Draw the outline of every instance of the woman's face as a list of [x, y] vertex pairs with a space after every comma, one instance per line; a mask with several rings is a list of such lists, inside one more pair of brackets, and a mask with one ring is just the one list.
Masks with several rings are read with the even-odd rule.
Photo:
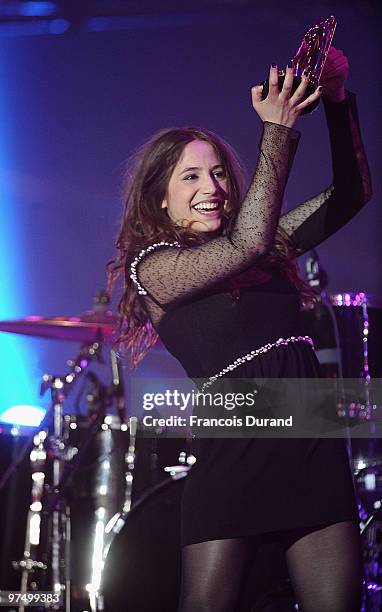
[[168, 215], [176, 225], [188, 226], [193, 221], [192, 229], [206, 232], [215, 231], [220, 228], [224, 205], [227, 199], [227, 178], [223, 167], [213, 147], [207, 142], [200, 140], [194, 140], [186, 145], [174, 169], [169, 182], [165, 199], [162, 203], [162, 208], [167, 208]]

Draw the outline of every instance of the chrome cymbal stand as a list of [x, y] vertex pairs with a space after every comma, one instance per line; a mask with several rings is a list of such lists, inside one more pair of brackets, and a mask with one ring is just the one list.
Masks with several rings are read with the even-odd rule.
[[[132, 497], [132, 487], [135, 464], [135, 453], [137, 422], [137, 418], [132, 416], [127, 419], [127, 408], [125, 400], [125, 394], [122, 369], [119, 357], [115, 351], [111, 348], [110, 357], [112, 380], [112, 384], [107, 390], [107, 397], [115, 401], [121, 430], [129, 432], [128, 437], [129, 442], [124, 454], [124, 493], [122, 510], [115, 513], [111, 516], [110, 512], [112, 505], [105, 507], [105, 502], [101, 500], [97, 505], [95, 512], [95, 533], [92, 558], [92, 574], [89, 586], [89, 600], [91, 612], [105, 612], [102, 591], [102, 581], [104, 564], [110, 547], [119, 527], [120, 529], [124, 523], [121, 517], [130, 512]], [[107, 428], [106, 421], [102, 427]], [[111, 496], [110, 503], [113, 501]]]
[[[48, 604], [46, 609], [70, 612], [70, 509], [63, 490], [59, 486], [64, 477], [65, 464], [73, 459], [75, 450], [67, 445], [68, 434], [64, 419], [64, 403], [75, 382], [84, 372], [92, 360], [99, 358], [101, 346], [99, 340], [82, 347], [78, 357], [68, 362], [71, 370], [64, 376], [44, 375], [41, 387], [41, 396], [50, 389], [52, 397], [52, 402], [47, 412], [41, 431], [34, 438], [34, 447], [31, 453], [32, 473], [32, 498], [27, 523], [24, 555], [21, 561], [12, 563], [14, 567], [22, 571], [21, 588], [22, 593], [42, 588], [59, 593], [62, 597], [63, 604]], [[44, 520], [51, 521], [48, 530], [44, 560], [36, 560], [37, 551], [42, 548], [41, 524]], [[31, 580], [31, 576], [38, 570], [42, 570], [41, 580]], [[46, 589], [47, 579], [46, 571], [50, 569], [50, 588]], [[49, 485], [45, 483], [47, 473], [51, 480]], [[45, 440], [47, 444], [47, 453], [44, 446]], [[24, 612], [24, 605], [18, 609]]]

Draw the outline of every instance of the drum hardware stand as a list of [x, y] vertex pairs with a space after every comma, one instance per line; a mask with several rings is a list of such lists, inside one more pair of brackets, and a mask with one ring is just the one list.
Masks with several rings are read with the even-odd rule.
[[371, 440], [373, 441], [373, 447], [370, 453], [375, 454], [375, 448], [376, 440], [375, 435], [376, 431], [375, 424], [372, 420], [374, 411], [376, 410], [377, 406], [372, 400], [372, 381], [369, 368], [369, 342], [368, 338], [369, 330], [369, 325], [368, 306], [367, 299], [363, 299], [362, 302], [363, 327], [362, 331], [363, 349], [363, 362], [361, 374], [360, 376], [363, 394], [362, 402], [356, 404], [357, 412], [367, 420], [369, 421], [370, 425]]
[[[125, 402], [121, 396], [123, 392], [122, 381], [118, 365], [114, 362], [114, 367], [118, 369], [118, 375], [114, 371], [112, 361], [117, 359], [112, 349], [111, 359], [113, 378], [113, 383], [109, 386], [104, 385], [93, 372], [88, 372], [86, 376], [92, 381], [92, 390], [87, 396], [91, 418], [91, 425], [87, 432], [85, 439], [81, 443], [79, 452], [73, 462], [70, 473], [66, 473], [58, 488], [59, 491], [67, 489], [74, 474], [78, 468], [86, 450], [96, 434], [102, 429], [109, 430], [108, 418], [106, 414], [107, 408], [111, 406], [112, 400], [116, 399], [117, 407], [122, 430], [128, 430], [125, 421], [125, 414], [121, 404]], [[95, 524], [91, 563], [91, 574], [89, 583], [87, 587], [89, 602], [91, 610], [103, 609], [99, 599], [99, 585], [101, 580], [103, 565], [103, 553], [105, 545], [105, 522], [107, 518], [107, 507], [98, 504], [95, 509]], [[101, 464], [110, 462], [108, 456], [113, 451], [111, 447], [107, 449], [106, 458]], [[101, 477], [101, 482], [97, 482], [97, 489], [105, 486]]]
[[[93, 372], [87, 372], [86, 376], [92, 381], [92, 389], [87, 398], [90, 405], [91, 424], [83, 441], [77, 453], [69, 453], [70, 469], [64, 470], [60, 481], [55, 485], [54, 493], [48, 501], [47, 514], [53, 513], [53, 516], [65, 496], [73, 476], [78, 469], [88, 447], [94, 437], [101, 428], [108, 428], [106, 416], [107, 408], [111, 406], [113, 399], [115, 399], [122, 430], [127, 429], [125, 422], [125, 406], [123, 382], [120, 366], [115, 352], [111, 349], [111, 359], [113, 379], [112, 385], [108, 386], [104, 385]], [[99, 586], [102, 574], [106, 532], [105, 528], [106, 508], [100, 505], [95, 511], [96, 523], [94, 537], [92, 560], [92, 574], [89, 586], [89, 601], [91, 610], [104, 609], [99, 593]], [[125, 456], [125, 462], [127, 466], [125, 479], [126, 484], [124, 508], [126, 503], [130, 504], [132, 479], [132, 472], [134, 468], [135, 446], [135, 436], [132, 424], [135, 418], [132, 418], [130, 428], [131, 437], [129, 449]], [[67, 574], [67, 586], [65, 592], [68, 599], [66, 612], [70, 611], [70, 538], [66, 537], [68, 552], [64, 566]], [[65, 526], [70, 531], [70, 519]], [[67, 504], [67, 513], [70, 517], [70, 510]]]
[[330, 316], [335, 343], [335, 348], [321, 350], [321, 352], [315, 351], [321, 366], [329, 364], [331, 369], [325, 373], [326, 376], [335, 377], [337, 385], [337, 393], [336, 412], [338, 417], [344, 422], [345, 428], [345, 441], [349, 460], [352, 461], [352, 453], [351, 434], [349, 424], [349, 411], [344, 409], [344, 405], [345, 391], [343, 381], [343, 375], [341, 345], [338, 325], [330, 299], [327, 293], [327, 289], [329, 281], [328, 275], [321, 263], [316, 249], [311, 249], [305, 265], [306, 276], [308, 283], [312, 288], [318, 292], [318, 301]]
[[[120, 363], [115, 352], [112, 349], [110, 354], [113, 380], [110, 386], [105, 386], [93, 372], [87, 372], [86, 377], [92, 381], [92, 390], [88, 397], [90, 405], [91, 424], [85, 438], [81, 443], [78, 453], [70, 453], [70, 470], [65, 470], [55, 487], [53, 493], [48, 501], [46, 512], [48, 515], [57, 512], [56, 508], [65, 500], [65, 495], [73, 476], [80, 464], [86, 450], [96, 434], [101, 429], [108, 429], [106, 411], [115, 398], [121, 429], [127, 430], [123, 381]], [[106, 523], [107, 515], [107, 509], [103, 506], [98, 506], [95, 511], [96, 520], [91, 564], [92, 568], [92, 574], [88, 588], [90, 607], [92, 611], [103, 610], [103, 603], [100, 588], [104, 561], [114, 535], [108, 536], [107, 526], [113, 518]], [[132, 486], [135, 457], [135, 446], [137, 423], [136, 417], [131, 417], [129, 421], [130, 431], [129, 446], [125, 455], [125, 489], [123, 511], [129, 512], [131, 504]], [[70, 539], [66, 538], [69, 553], [66, 558], [65, 568], [70, 574]], [[70, 579], [67, 583], [66, 592], [70, 598]], [[70, 532], [70, 519], [66, 524]], [[71, 607], [66, 607], [65, 612], [69, 611]]]
[[358, 400], [351, 402], [348, 409], [350, 418], [355, 418], [369, 426], [369, 433], [368, 456], [375, 456], [377, 439], [375, 417], [376, 417], [378, 405], [373, 399], [373, 380], [370, 374], [369, 363], [369, 334], [370, 330], [368, 308], [368, 299], [365, 294], [361, 293], [356, 295], [358, 303], [362, 310], [362, 342], [363, 346], [362, 359], [362, 368], [359, 377], [360, 390], [358, 392]]
[[[367, 300], [363, 299], [361, 303], [363, 320], [362, 338], [363, 344], [363, 361], [360, 379], [362, 390], [357, 393], [359, 401], [345, 401], [345, 391], [343, 381], [342, 363], [338, 325], [333, 311], [331, 302], [328, 298], [325, 289], [327, 285], [327, 276], [321, 267], [317, 253], [314, 249], [310, 253], [310, 257], [307, 261], [306, 268], [309, 285], [320, 290], [320, 299], [331, 315], [337, 348], [337, 358], [332, 361], [337, 363], [339, 389], [338, 387], [339, 400], [337, 406], [337, 413], [340, 418], [344, 419], [346, 435], [345, 437], [349, 459], [354, 463], [353, 452], [350, 430], [350, 421], [355, 418], [369, 420], [376, 406], [371, 403], [371, 380], [368, 359], [368, 344], [369, 322], [367, 307]], [[362, 601], [362, 612], [381, 612], [381, 602], [382, 588], [378, 574], [381, 563], [374, 545], [367, 542], [362, 544], [363, 554], [367, 554], [368, 558], [363, 560], [364, 589]], [[378, 509], [360, 522], [360, 535], [366, 537], [368, 529], [372, 527], [376, 519], [381, 517], [382, 500], [380, 500]], [[375, 432], [375, 425], [370, 422], [370, 430], [371, 434]]]
[[[41, 396], [50, 388], [52, 397], [52, 402], [44, 419], [39, 433], [33, 437], [34, 447], [30, 454], [32, 466], [32, 501], [28, 515], [25, 542], [24, 556], [21, 561], [13, 562], [13, 566], [22, 571], [21, 590], [23, 594], [30, 590], [36, 590], [37, 585], [35, 581], [31, 582], [30, 577], [37, 570], [41, 570], [44, 574], [50, 565], [51, 572], [52, 591], [59, 592], [63, 595], [64, 604], [52, 604], [48, 609], [70, 611], [70, 580], [69, 576], [70, 560], [70, 511], [64, 495], [58, 491], [64, 477], [64, 464], [73, 459], [75, 451], [66, 445], [68, 433], [65, 429], [63, 412], [64, 402], [77, 378], [82, 375], [91, 360], [98, 358], [101, 344], [97, 341], [83, 346], [77, 358], [68, 362], [71, 371], [64, 377], [48, 375], [44, 375], [41, 387]], [[41, 543], [41, 518], [49, 518], [50, 513], [52, 522], [49, 537], [50, 556], [49, 564], [33, 558]], [[47, 456], [52, 462], [52, 482], [51, 487], [44, 483], [45, 477], [44, 469]], [[30, 447], [30, 441], [22, 450], [23, 457], [18, 457], [10, 473], [20, 464]], [[41, 517], [43, 491], [48, 494], [48, 509]], [[48, 456], [43, 445], [46, 438], [48, 445]], [[53, 436], [48, 435], [53, 422]], [[46, 583], [46, 575], [40, 582]], [[24, 612], [24, 605], [19, 609]]]
[[[115, 514], [110, 518], [106, 524], [103, 521], [103, 508], [98, 508], [96, 512], [99, 526], [98, 549], [97, 548], [97, 536], [95, 540], [93, 559], [93, 573], [89, 591], [89, 595], [90, 607], [92, 612], [104, 612], [104, 604], [101, 586], [102, 586], [102, 575], [105, 561], [112, 543], [117, 534], [122, 528], [125, 522], [125, 516], [127, 516], [131, 508], [133, 479], [135, 466], [136, 448], [137, 417], [133, 416], [129, 418], [129, 445], [124, 457], [125, 469], [125, 490], [122, 511]], [[127, 429], [124, 415], [124, 420], [121, 424], [121, 429]], [[117, 409], [120, 395], [120, 389], [117, 394]], [[113, 386], [117, 382], [113, 377]]]
[[[38, 434], [34, 436], [34, 448], [30, 454], [30, 458], [32, 473], [32, 502], [29, 508], [27, 518], [27, 532], [25, 540], [24, 559], [19, 562], [13, 562], [13, 568], [22, 570], [21, 587], [20, 589], [23, 594], [28, 591], [28, 579], [29, 575], [37, 571], [44, 571], [48, 568], [44, 562], [34, 559], [37, 553], [38, 539], [36, 538], [41, 522], [41, 514], [45, 475], [44, 470], [46, 462], [46, 452], [43, 445], [46, 435], [46, 430], [41, 430]], [[36, 583], [31, 583], [31, 588], [37, 588]], [[19, 609], [24, 612], [24, 604]]]

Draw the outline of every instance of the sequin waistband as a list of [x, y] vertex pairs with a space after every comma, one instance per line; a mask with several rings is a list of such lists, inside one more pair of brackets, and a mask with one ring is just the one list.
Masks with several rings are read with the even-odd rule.
[[222, 377], [229, 372], [235, 369], [244, 363], [253, 359], [261, 354], [265, 353], [274, 348], [287, 345], [291, 343], [302, 342], [308, 343], [314, 350], [314, 344], [312, 338], [309, 336], [292, 336], [285, 339], [280, 337], [276, 342], [269, 343], [254, 350], [241, 357], [237, 358], [234, 362], [230, 364], [216, 374], [208, 378], [203, 384], [200, 390], [201, 394], [217, 380], [217, 379]]

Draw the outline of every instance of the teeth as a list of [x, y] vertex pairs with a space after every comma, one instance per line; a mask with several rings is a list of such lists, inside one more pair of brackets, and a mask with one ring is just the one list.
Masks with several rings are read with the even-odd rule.
[[215, 202], [203, 202], [194, 206], [194, 209], [199, 210], [213, 210], [218, 208], [219, 207], [219, 203]]

